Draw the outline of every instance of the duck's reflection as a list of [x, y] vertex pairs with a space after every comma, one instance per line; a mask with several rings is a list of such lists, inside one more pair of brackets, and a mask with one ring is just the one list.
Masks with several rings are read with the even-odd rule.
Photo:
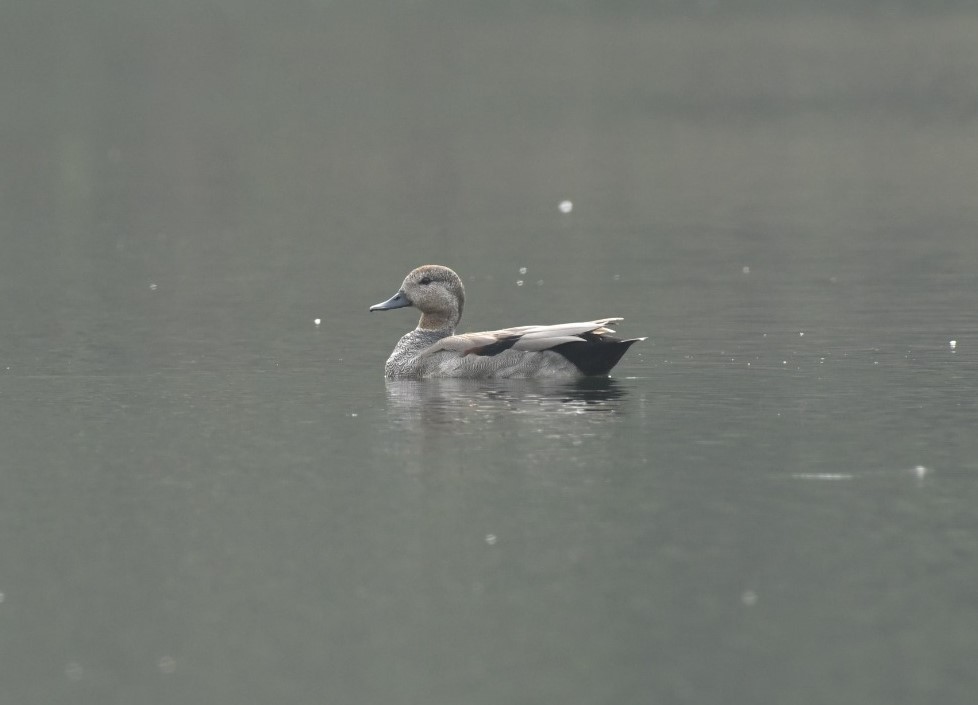
[[586, 416], [594, 418], [619, 412], [627, 397], [628, 388], [618, 381], [608, 378], [586, 378], [572, 381], [510, 380], [435, 380], [414, 381], [394, 380], [386, 382], [388, 408], [396, 419], [395, 423], [429, 427], [451, 425], [457, 428], [464, 424], [497, 420], [501, 416], [527, 416], [548, 419], [557, 416]]

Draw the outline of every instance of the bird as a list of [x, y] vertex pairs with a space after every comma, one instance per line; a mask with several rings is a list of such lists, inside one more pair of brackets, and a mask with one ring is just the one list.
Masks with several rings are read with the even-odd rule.
[[385, 378], [392, 379], [459, 378], [468, 379], [507, 378], [566, 378], [606, 376], [633, 344], [646, 338], [622, 339], [614, 336], [612, 326], [624, 319], [615, 317], [561, 324], [519, 326], [497, 330], [456, 334], [465, 302], [465, 290], [460, 276], [447, 266], [427, 264], [408, 272], [396, 294], [389, 299], [369, 307], [370, 312], [415, 307], [422, 313], [417, 327], [400, 338], [385, 364]]

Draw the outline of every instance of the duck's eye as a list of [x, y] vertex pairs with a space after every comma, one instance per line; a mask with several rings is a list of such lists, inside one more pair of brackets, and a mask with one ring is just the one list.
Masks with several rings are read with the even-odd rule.
[[428, 277], [424, 277], [418, 282], [422, 285], [428, 285], [430, 284], [432, 280]]

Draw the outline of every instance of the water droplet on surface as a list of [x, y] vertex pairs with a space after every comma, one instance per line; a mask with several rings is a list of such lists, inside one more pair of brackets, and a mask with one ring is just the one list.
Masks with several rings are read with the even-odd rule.
[[521, 287], [524, 285], [524, 281], [522, 280], [518, 280], [516, 283], [517, 286]]
[[519, 268], [519, 273], [522, 275], [524, 275], [528, 272], [527, 267], [524, 266]]
[[570, 213], [573, 209], [573, 203], [569, 200], [564, 200], [560, 202], [559, 207], [560, 212], [566, 214]]
[[955, 349], [957, 345], [957, 341], [953, 339], [949, 341], [949, 346], [953, 349]]
[[320, 318], [316, 318], [315, 320], [314, 318], [314, 325], [318, 326], [321, 324], [321, 320]]

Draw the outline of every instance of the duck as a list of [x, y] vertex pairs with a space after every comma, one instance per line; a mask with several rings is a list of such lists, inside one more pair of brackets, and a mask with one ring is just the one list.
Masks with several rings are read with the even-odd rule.
[[417, 327], [401, 337], [385, 364], [385, 377], [389, 379], [464, 378], [473, 379], [498, 378], [570, 378], [606, 376], [633, 344], [647, 338], [622, 339], [614, 336], [612, 326], [624, 319], [616, 317], [551, 325], [525, 325], [497, 330], [456, 334], [465, 302], [465, 290], [460, 276], [449, 267], [430, 264], [417, 267], [408, 273], [396, 294], [387, 300], [369, 307], [370, 312], [415, 307], [421, 314]]

